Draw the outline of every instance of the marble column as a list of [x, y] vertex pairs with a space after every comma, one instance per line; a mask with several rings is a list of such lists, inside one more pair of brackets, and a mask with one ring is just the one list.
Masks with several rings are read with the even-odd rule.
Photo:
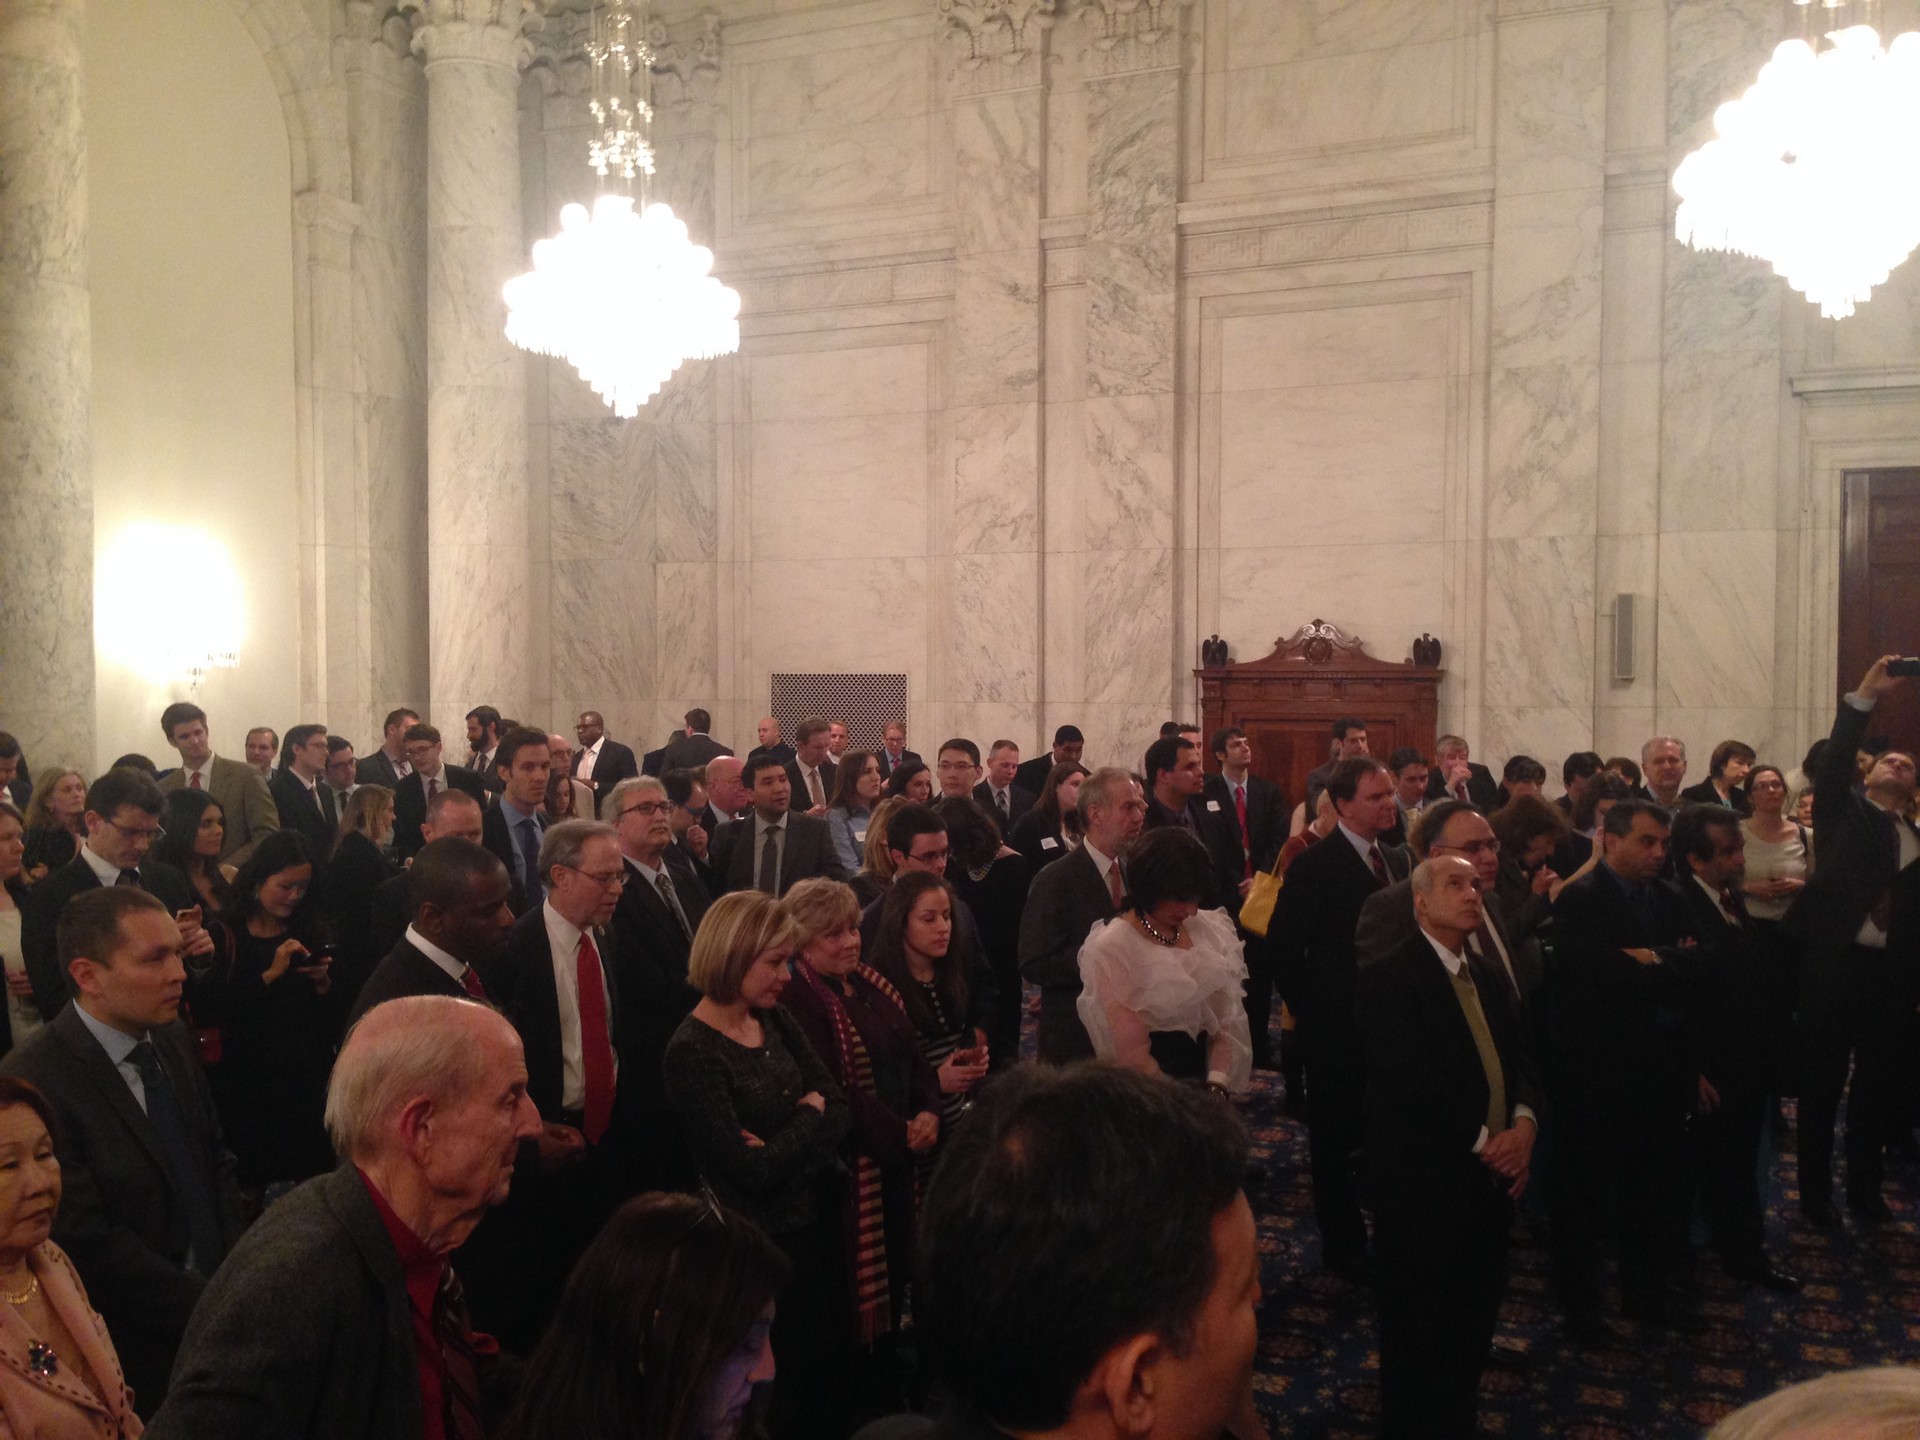
[[956, 258], [946, 462], [933, 506], [950, 520], [935, 533], [930, 639], [932, 726], [940, 732], [1028, 740], [1035, 730], [1041, 646], [1040, 501], [1042, 426], [1041, 224], [1047, 48], [1052, 6], [1041, 0], [1000, 8], [1006, 23], [986, 26], [990, 5], [955, 3], [946, 8], [955, 148]]
[[0, 727], [15, 735], [37, 769], [64, 762], [90, 768], [95, 762], [92, 485], [89, 422], [91, 359], [87, 255], [87, 198], [81, 0], [10, 0], [0, 7], [0, 486], [14, 522], [0, 528]]
[[530, 55], [523, 0], [424, 0], [416, 14], [413, 46], [424, 62], [427, 85], [428, 404], [427, 545], [429, 624], [429, 709], [443, 731], [483, 702], [524, 719], [529, 698], [529, 504], [525, 357], [504, 338], [503, 282], [527, 266], [521, 219], [521, 172], [518, 94], [520, 71]]
[[1192, 627], [1182, 608], [1176, 569], [1177, 208], [1180, 164], [1180, 38], [1186, 6], [1176, 0], [1091, 0], [1077, 21], [1086, 44], [1088, 161], [1085, 455], [1079, 525], [1083, 727], [1091, 754], [1109, 757], [1139, 755], [1168, 713], [1191, 710], [1195, 702], [1185, 635]]

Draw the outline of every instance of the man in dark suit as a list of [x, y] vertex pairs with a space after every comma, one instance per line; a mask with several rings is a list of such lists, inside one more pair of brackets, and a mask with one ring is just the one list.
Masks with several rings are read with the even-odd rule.
[[477, 1318], [515, 1349], [537, 1341], [558, 1301], [564, 1279], [617, 1200], [628, 1193], [634, 1100], [631, 1074], [622, 1085], [618, 1040], [622, 1032], [622, 1001], [607, 928], [628, 875], [613, 826], [581, 819], [556, 822], [543, 837], [537, 865], [547, 898], [516, 920], [501, 954], [481, 971], [489, 994], [511, 1021], [525, 1048], [528, 1093], [540, 1111], [546, 1141], [566, 1147], [539, 1166], [521, 1165], [522, 1191], [481, 1233], [485, 1268], [475, 1267], [469, 1281]]
[[576, 724], [576, 732], [579, 748], [574, 760], [573, 777], [589, 785], [593, 791], [596, 817], [600, 811], [604, 799], [619, 782], [640, 773], [633, 751], [628, 747], [607, 737], [603, 718], [599, 712], [589, 710], [581, 713]]
[[1278, 966], [1291, 992], [1300, 996], [1297, 1022], [1307, 1088], [1309, 1145], [1315, 1209], [1326, 1267], [1350, 1279], [1365, 1279], [1371, 1270], [1353, 1160], [1362, 1139], [1364, 1074], [1354, 1018], [1355, 929], [1367, 898], [1409, 873], [1406, 851], [1381, 847], [1377, 838], [1395, 819], [1392, 779], [1379, 761], [1363, 756], [1341, 761], [1328, 776], [1326, 787], [1339, 819], [1335, 829], [1292, 861], [1270, 930]]
[[1410, 842], [1413, 829], [1428, 802], [1427, 792], [1431, 771], [1423, 754], [1413, 747], [1400, 747], [1390, 753], [1386, 763], [1395, 783], [1396, 821], [1381, 837], [1383, 843], [1406, 845]]
[[[1036, 796], [1040, 795], [1053, 768], [1059, 764], [1080, 764], [1084, 746], [1084, 736], [1077, 726], [1061, 725], [1055, 731], [1051, 750], [1020, 764], [1013, 775], [1015, 784]], [[886, 761], [882, 759], [883, 778], [886, 772]]]
[[[379, 883], [372, 891], [368, 954], [383, 957], [399, 943], [412, 918], [415, 900], [410, 880], [412, 864]], [[465, 792], [442, 790], [429, 807], [421, 832], [425, 842], [421, 849], [439, 839], [458, 838], [480, 847], [484, 836], [483, 814], [479, 801]]]
[[330, 853], [339, 828], [339, 814], [332, 791], [324, 782], [329, 749], [326, 727], [316, 724], [302, 724], [291, 727], [286, 738], [286, 765], [276, 773], [269, 787], [278, 811], [281, 827], [300, 834], [317, 869], [323, 865]]
[[9, 733], [0, 730], [0, 793], [10, 797], [16, 809], [24, 811], [31, 798], [31, 780], [24, 753], [17, 739]]
[[383, 722], [383, 740], [381, 748], [358, 761], [356, 780], [358, 784], [379, 784], [394, 790], [413, 770], [406, 753], [405, 738], [408, 729], [419, 723], [420, 717], [411, 709], [402, 707], [390, 711]]
[[[406, 889], [412, 911], [363, 985], [348, 1019], [349, 1027], [375, 1006], [406, 995], [439, 994], [489, 1000], [480, 968], [497, 958], [513, 919], [508, 903], [512, 885], [503, 865], [475, 839], [449, 835], [428, 841], [402, 876], [395, 877]], [[451, 810], [472, 810], [477, 832], [478, 813], [469, 797], [454, 795], [442, 803]]]
[[1652, 801], [1671, 811], [1684, 802], [1683, 783], [1688, 764], [1685, 742], [1674, 736], [1655, 736], [1643, 743], [1641, 754], [1642, 783], [1639, 797]]
[[1085, 840], [1072, 854], [1041, 869], [1032, 880], [1021, 922], [1018, 951], [1021, 976], [1041, 989], [1037, 1052], [1043, 1062], [1058, 1064], [1092, 1056], [1092, 1046], [1076, 1009], [1082, 986], [1078, 954], [1093, 925], [1115, 917], [1126, 893], [1122, 858], [1143, 827], [1148, 809], [1144, 794], [1128, 771], [1105, 766], [1087, 777], [1081, 787], [1078, 804]]
[[1485, 812], [1496, 808], [1496, 797], [1499, 787], [1487, 767], [1471, 761], [1468, 741], [1457, 735], [1443, 735], [1436, 741], [1434, 761], [1431, 769], [1427, 794], [1429, 800], [1448, 798], [1467, 800]]
[[1307, 780], [1307, 792], [1304, 800], [1306, 817], [1310, 823], [1317, 809], [1318, 798], [1336, 766], [1344, 760], [1370, 756], [1370, 744], [1365, 720], [1349, 715], [1336, 718], [1331, 727], [1332, 746], [1329, 759], [1309, 773]]
[[920, 761], [921, 757], [915, 752], [906, 748], [907, 727], [902, 722], [888, 722], [883, 731], [883, 746], [877, 753], [882, 780], [888, 779], [896, 768], [910, 761]]
[[1682, 802], [1728, 807], [1743, 816], [1750, 815], [1752, 806], [1746, 791], [1746, 781], [1757, 759], [1756, 750], [1742, 741], [1728, 739], [1716, 745], [1710, 756], [1708, 780], [1682, 790], [1679, 797]]
[[997, 739], [990, 745], [986, 761], [986, 777], [974, 787], [973, 798], [994, 816], [1004, 838], [1037, 800], [1037, 793], [1018, 784], [1015, 778], [1021, 762], [1018, 744], [1010, 739]]
[[778, 719], [772, 716], [765, 716], [760, 719], [757, 726], [757, 743], [748, 758], [759, 755], [770, 755], [783, 765], [792, 760], [794, 749], [782, 739]]
[[[709, 760], [704, 768], [704, 788], [707, 804], [701, 823], [710, 844], [722, 825], [729, 821], [742, 818], [750, 813], [753, 800], [752, 794], [743, 781], [745, 763], [730, 754]], [[711, 866], [711, 851], [707, 861]]]
[[639, 773], [656, 779], [663, 774], [665, 767], [666, 747], [664, 746], [644, 752], [640, 760]]
[[1477, 1391], [1507, 1280], [1507, 1240], [1514, 1201], [1528, 1184], [1538, 1098], [1531, 1057], [1506, 982], [1469, 957], [1465, 942], [1484, 925], [1480, 887], [1472, 866], [1462, 858], [1440, 857], [1423, 862], [1411, 875], [1417, 933], [1358, 974], [1357, 1029], [1367, 1062], [1363, 1159], [1374, 1215], [1380, 1315], [1381, 1433], [1385, 1440], [1471, 1440], [1476, 1428]]
[[733, 754], [732, 750], [716, 741], [710, 734], [711, 716], [705, 709], [695, 708], [685, 713], [683, 732], [673, 736], [665, 745], [661, 773], [674, 769], [695, 769], [706, 764], [716, 756]]
[[160, 1440], [203, 1440], [216, 1436], [274, 1436], [286, 1440], [328, 1440], [349, 1436], [479, 1435], [500, 1421], [506, 1395], [492, 1347], [476, 1347], [458, 1279], [444, 1268], [489, 1210], [507, 1197], [516, 1150], [540, 1130], [518, 1038], [506, 1020], [484, 1007], [446, 996], [411, 996], [382, 1007], [349, 1035], [332, 1072], [333, 1134], [347, 1158], [337, 1170], [308, 1181], [270, 1208], [242, 1239], [186, 1330], [172, 1393], [146, 1434]]
[[1667, 862], [1669, 829], [1665, 811], [1647, 801], [1627, 800], [1610, 809], [1601, 836], [1601, 864], [1564, 887], [1554, 904], [1555, 959], [1546, 988], [1554, 1066], [1552, 1085], [1556, 1136], [1549, 1180], [1556, 1290], [1571, 1332], [1584, 1343], [1601, 1342], [1599, 1252], [1616, 1192], [1623, 1312], [1655, 1327], [1672, 1323], [1667, 1289], [1683, 1251], [1685, 1222], [1685, 1121], [1696, 1100], [1696, 1077], [1686, 1031], [1686, 1008], [1694, 975], [1687, 919], [1676, 892], [1658, 879]]
[[700, 999], [687, 977], [692, 942], [712, 898], [689, 855], [673, 841], [670, 798], [664, 785], [648, 776], [622, 783], [609, 798], [607, 821], [615, 826], [628, 877], [613, 914], [611, 958], [624, 1003], [620, 1043], [623, 1073], [628, 1077], [637, 1134], [636, 1159], [638, 1188], [686, 1188], [697, 1178], [665, 1095], [662, 1068], [665, 1049], [675, 1029]]
[[88, 834], [73, 859], [29, 890], [21, 915], [22, 956], [41, 1018], [50, 1019], [68, 1004], [71, 989], [58, 951], [57, 925], [68, 903], [77, 895], [104, 887], [133, 886], [157, 897], [180, 924], [190, 963], [212, 956], [215, 944], [201, 924], [199, 896], [181, 871], [148, 857], [163, 802], [157, 784], [143, 774], [118, 768], [100, 777], [88, 788], [84, 823]]
[[463, 792], [484, 807], [488, 796], [480, 777], [462, 767], [443, 763], [443, 745], [439, 729], [427, 724], [415, 724], [406, 731], [405, 744], [412, 771], [396, 787], [394, 843], [397, 855], [403, 859], [411, 856], [427, 841], [422, 829], [435, 797], [449, 790]]
[[538, 853], [548, 823], [544, 805], [551, 765], [546, 733], [527, 727], [517, 727], [500, 739], [496, 752], [501, 787], [496, 800], [484, 813], [482, 843], [503, 862], [514, 882], [511, 906], [516, 917], [538, 908], [543, 895]]
[[1890, 657], [1882, 657], [1843, 702], [1813, 778], [1817, 865], [1783, 923], [1804, 948], [1799, 1005], [1804, 1063], [1798, 1122], [1798, 1175], [1802, 1209], [1816, 1223], [1831, 1225], [1837, 1220], [1831, 1201], [1833, 1136], [1838, 1109], [1852, 1063], [1846, 1142], [1849, 1208], [1870, 1221], [1889, 1215], [1881, 1194], [1885, 1146], [1902, 1120], [1901, 1069], [1914, 1004], [1901, 998], [1920, 957], [1911, 945], [1895, 947], [1891, 937], [1915, 933], [1897, 912], [1898, 902], [1914, 888], [1895, 883], [1920, 861], [1920, 836], [1903, 817], [1915, 795], [1914, 756], [1892, 749], [1875, 759], [1859, 791], [1856, 758], [1877, 700], [1902, 681], [1885, 673]]
[[1203, 906], [1227, 908], [1237, 918], [1245, 869], [1236, 845], [1230, 849], [1223, 812], [1208, 812], [1202, 797], [1206, 779], [1198, 746], [1181, 734], [1156, 740], [1145, 753], [1148, 811], [1144, 829], [1181, 828], [1201, 842], [1211, 861], [1212, 881]]
[[826, 821], [791, 811], [791, 783], [785, 765], [769, 753], [755, 753], [746, 764], [744, 776], [753, 807], [746, 817], [723, 824], [710, 842], [710, 865], [723, 891], [758, 888], [779, 898], [800, 879], [822, 876], [845, 882], [849, 877], [834, 850]]
[[251, 765], [213, 754], [205, 712], [192, 703], [176, 702], [162, 712], [161, 725], [168, 742], [180, 755], [182, 763], [159, 782], [163, 794], [182, 788], [206, 790], [222, 808], [224, 835], [219, 861], [242, 867], [262, 835], [279, 827], [278, 810], [265, 782]]
[[837, 769], [827, 754], [828, 722], [822, 718], [811, 718], [800, 723], [796, 730], [794, 755], [786, 764], [791, 793], [801, 810], [810, 815], [823, 816], [832, 796]]
[[1757, 1173], [1773, 1094], [1791, 1047], [1791, 984], [1749, 919], [1742, 896], [1745, 838], [1738, 812], [1718, 806], [1687, 805], [1675, 816], [1671, 846], [1684, 877], [1678, 885], [1691, 932], [1698, 938], [1700, 980], [1695, 1001], [1694, 1045], [1699, 1073], [1696, 1117], [1692, 1136], [1701, 1196], [1712, 1227], [1713, 1242], [1726, 1273], [1784, 1294], [1799, 1290], [1799, 1280], [1769, 1262], [1764, 1244], [1764, 1204]]
[[513, 727], [505, 726], [500, 711], [489, 705], [482, 705], [468, 712], [465, 721], [469, 753], [465, 767], [479, 776], [488, 794], [497, 795], [505, 787], [497, 769], [497, 751], [505, 730]]
[[[1255, 872], [1272, 868], [1285, 838], [1288, 820], [1285, 796], [1275, 783], [1251, 772], [1252, 749], [1244, 730], [1235, 725], [1217, 729], [1210, 743], [1219, 771], [1206, 776], [1201, 801], [1206, 820], [1215, 832], [1227, 882], [1223, 902], [1236, 919]], [[1273, 953], [1265, 937], [1241, 931], [1249, 973], [1245, 1000], [1256, 1066], [1271, 1069], [1275, 1065], [1270, 1036], [1271, 1005], [1274, 986]]]
[[76, 1001], [0, 1061], [0, 1071], [31, 1081], [43, 1091], [56, 1114], [55, 1136], [64, 1189], [52, 1236], [74, 1261], [93, 1305], [102, 1313], [143, 1417], [151, 1415], [165, 1393], [177, 1346], [197, 1301], [242, 1228], [241, 1203], [212, 1099], [191, 1038], [177, 1020], [184, 978], [181, 931], [160, 901], [131, 885], [89, 890], [68, 904], [60, 928], [60, 957]]
[[1562, 778], [1564, 794], [1553, 802], [1563, 815], [1570, 817], [1588, 789], [1605, 771], [1605, 761], [1596, 751], [1571, 752], [1563, 761]]

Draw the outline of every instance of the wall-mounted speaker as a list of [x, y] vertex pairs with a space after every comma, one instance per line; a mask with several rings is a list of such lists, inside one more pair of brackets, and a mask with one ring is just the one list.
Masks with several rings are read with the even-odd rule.
[[1632, 681], [1636, 676], [1636, 597], [1630, 593], [1621, 593], [1616, 596], [1614, 616], [1614, 678], [1619, 681]]

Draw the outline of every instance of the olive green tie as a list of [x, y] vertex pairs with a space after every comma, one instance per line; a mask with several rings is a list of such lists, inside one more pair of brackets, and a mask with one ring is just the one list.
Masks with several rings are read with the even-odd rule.
[[1507, 1110], [1502, 1063], [1488, 1026], [1474, 982], [1464, 963], [1458, 972], [1450, 976], [1453, 989], [1473, 1037], [1488, 1085], [1488, 1110], [1486, 1123], [1489, 1136], [1495, 1135], [1507, 1128]]

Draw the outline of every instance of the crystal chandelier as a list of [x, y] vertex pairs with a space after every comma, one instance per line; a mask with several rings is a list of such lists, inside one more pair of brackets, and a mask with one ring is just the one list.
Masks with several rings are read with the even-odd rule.
[[712, 251], [690, 243], [687, 227], [664, 202], [648, 203], [646, 190], [656, 164], [649, 138], [653, 111], [649, 97], [652, 54], [641, 15], [625, 0], [615, 0], [595, 13], [587, 52], [592, 72], [590, 109], [596, 128], [589, 145], [589, 161], [601, 179], [638, 187], [640, 196], [603, 191], [589, 208], [576, 202], [561, 209], [561, 232], [532, 246], [532, 269], [506, 282], [507, 338], [522, 349], [566, 359], [617, 415], [630, 419], [686, 360], [732, 353], [739, 348], [739, 295], [711, 275]]
[[[1904, 32], [1883, 50], [1877, 31], [1867, 24], [1845, 25], [1815, 36], [1810, 0], [1799, 0], [1808, 37], [1782, 42], [1746, 93], [1721, 105], [1713, 117], [1717, 136], [1683, 159], [1672, 178], [1679, 197], [1676, 237], [1696, 249], [1733, 251], [1769, 261], [1780, 275], [1831, 318], [1846, 318], [1920, 243], [1920, 32]], [[1835, 22], [1846, 0], [1820, 0], [1822, 28]]]

